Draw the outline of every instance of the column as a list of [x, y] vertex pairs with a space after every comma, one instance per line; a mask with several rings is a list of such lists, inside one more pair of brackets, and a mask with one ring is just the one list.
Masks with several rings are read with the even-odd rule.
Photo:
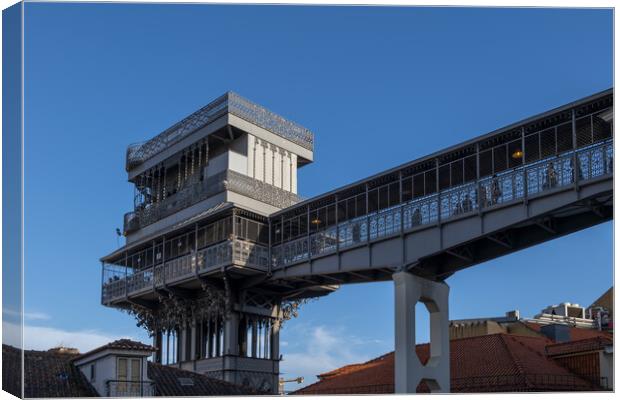
[[156, 349], [154, 355], [153, 359], [155, 363], [161, 364], [162, 362], [162, 353], [163, 349], [162, 343], [163, 345], [162, 335], [162, 331], [158, 330], [154, 333], [153, 340], [153, 346]]
[[190, 355], [189, 360], [195, 360], [199, 357], [197, 357], [198, 353], [197, 351], [198, 345], [197, 340], [198, 342], [197, 325], [198, 325], [196, 320], [193, 320], [191, 324], [190, 331]]
[[187, 361], [186, 357], [187, 353], [187, 338], [188, 332], [187, 325], [179, 327], [179, 334], [177, 338], [178, 342], [178, 354], [177, 358], [179, 363], [182, 362]]
[[[443, 282], [437, 282], [422, 278], [406, 272], [398, 272], [393, 275], [395, 286], [395, 393], [415, 393], [418, 384], [424, 380], [432, 392], [450, 393], [450, 353], [448, 308], [449, 286]], [[430, 358], [426, 365], [422, 365], [415, 351], [416, 340], [415, 335], [415, 307], [418, 301], [424, 302], [430, 314]]]
[[239, 314], [236, 312], [231, 312], [229, 316], [226, 319], [224, 325], [224, 355], [232, 355], [236, 356], [239, 355], [239, 341], [238, 337], [239, 331]]
[[257, 356], [257, 333], [258, 331], [257, 326], [257, 322], [256, 318], [252, 318], [250, 321], [251, 321], [251, 334], [252, 336], [251, 341], [252, 339], [251, 346], [251, 357], [256, 358]]
[[239, 338], [238, 336], [239, 344], [239, 351], [241, 356], [246, 357], [247, 355], [247, 332], [248, 328], [247, 323], [247, 318], [245, 315], [240, 322], [239, 325]]

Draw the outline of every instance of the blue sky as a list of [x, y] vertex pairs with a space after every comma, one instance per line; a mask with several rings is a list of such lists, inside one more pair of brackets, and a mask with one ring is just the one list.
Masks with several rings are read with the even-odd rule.
[[[129, 315], [100, 306], [100, 257], [116, 248], [115, 228], [122, 226], [122, 215], [132, 207], [132, 192], [124, 170], [125, 146], [156, 134], [230, 89], [315, 131], [315, 162], [299, 171], [299, 194], [309, 197], [612, 86], [612, 14], [611, 10], [405, 8], [78, 4], [29, 3], [25, 15], [25, 139], [26, 347], [49, 347], [61, 343], [87, 349], [109, 338], [125, 336], [148, 340]], [[606, 224], [460, 272], [447, 280], [451, 287], [450, 318], [504, 315], [505, 311], [517, 309], [530, 317], [549, 304], [567, 301], [588, 305], [612, 284], [612, 223]], [[365, 360], [393, 349], [393, 288], [390, 282], [349, 286], [304, 307], [298, 319], [287, 322], [282, 335], [283, 372], [290, 376], [302, 374], [309, 383], [314, 375], [347, 363]]]

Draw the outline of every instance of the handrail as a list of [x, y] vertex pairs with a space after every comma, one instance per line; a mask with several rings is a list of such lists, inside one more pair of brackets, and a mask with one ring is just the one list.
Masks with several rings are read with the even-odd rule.
[[[527, 199], [553, 189], [574, 185], [577, 174], [577, 183], [608, 174], [613, 173], [613, 138], [602, 142], [523, 165], [507, 171], [443, 190], [437, 193], [414, 199], [346, 221], [337, 223], [338, 233], [337, 237], [339, 250], [408, 231], [420, 226], [443, 223], [455, 217], [478, 212], [482, 209], [489, 209], [502, 204]], [[337, 238], [333, 231], [337, 225], [332, 225], [307, 237], [297, 238], [277, 245], [272, 248], [274, 270], [292, 264], [306, 260], [310, 257], [320, 256], [334, 251], [336, 243], [332, 243], [329, 238]], [[577, 169], [572, 165], [577, 159]]]
[[[451, 218], [476, 213], [483, 209], [490, 209], [505, 203], [521, 201], [558, 188], [565, 188], [578, 183], [613, 173], [613, 139], [554, 157], [521, 166], [510, 171], [427, 196], [407, 201], [388, 208], [333, 225], [319, 231], [272, 247], [271, 260], [269, 260], [269, 247], [235, 238], [197, 251], [197, 257], [204, 261], [199, 272], [235, 262], [247, 267], [267, 272], [270, 264], [273, 270], [349, 247], [363, 244], [415, 229], [420, 226], [449, 222]], [[130, 274], [118, 268], [108, 278], [104, 277], [102, 297], [105, 302], [156, 286], [162, 276], [168, 284], [196, 273], [190, 261], [192, 254], [166, 261], [165, 266], [157, 266]], [[550, 174], [550, 163], [555, 172]], [[573, 160], [577, 160], [577, 169], [573, 164]]]
[[183, 187], [176, 193], [159, 202], [150, 204], [144, 207], [125, 214], [124, 221], [124, 231], [129, 233], [149, 225], [225, 190], [229, 190], [272, 205], [279, 208], [283, 208], [294, 205], [302, 199], [296, 194], [231, 170], [224, 170], [202, 181], [198, 180], [192, 184]]
[[153, 381], [135, 380], [106, 380], [107, 397], [148, 397], [155, 396], [155, 384]]
[[156, 288], [161, 287], [165, 284], [173, 284], [177, 282], [233, 263], [240, 266], [266, 272], [269, 263], [267, 246], [239, 239], [228, 240], [200, 249], [196, 252], [184, 255], [157, 265], [136, 271], [112, 265], [104, 264], [104, 276], [106, 271], [116, 272], [102, 283], [102, 298], [105, 303]]

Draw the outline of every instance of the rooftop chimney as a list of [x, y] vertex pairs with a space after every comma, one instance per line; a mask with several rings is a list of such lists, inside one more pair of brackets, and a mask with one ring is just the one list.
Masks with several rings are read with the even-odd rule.
[[515, 320], [519, 320], [520, 319], [520, 315], [519, 310], [514, 310], [510, 311], [507, 311], [506, 314], [505, 313], [507, 319]]

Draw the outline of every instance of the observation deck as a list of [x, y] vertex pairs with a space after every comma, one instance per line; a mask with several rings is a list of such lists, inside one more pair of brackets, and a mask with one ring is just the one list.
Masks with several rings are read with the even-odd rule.
[[149, 140], [129, 145], [126, 154], [126, 168], [128, 172], [138, 168], [149, 160], [206, 127], [213, 124], [222, 117], [232, 115], [266, 130], [305, 149], [299, 154], [311, 161], [314, 144], [314, 135], [310, 130], [275, 113], [233, 92], [229, 91], [215, 100]]

